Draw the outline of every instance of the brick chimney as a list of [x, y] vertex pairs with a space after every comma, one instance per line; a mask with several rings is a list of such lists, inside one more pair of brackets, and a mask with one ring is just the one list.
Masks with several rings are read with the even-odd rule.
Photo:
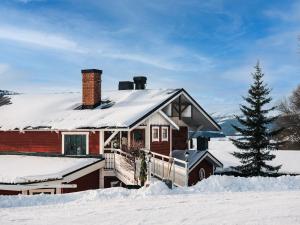
[[86, 69], [81, 71], [82, 73], [82, 108], [87, 109], [92, 109], [100, 105], [101, 103], [101, 78], [102, 70], [94, 69]]

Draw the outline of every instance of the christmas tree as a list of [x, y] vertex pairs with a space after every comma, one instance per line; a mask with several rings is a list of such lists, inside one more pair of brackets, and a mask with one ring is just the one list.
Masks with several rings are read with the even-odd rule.
[[240, 109], [243, 115], [244, 116], [235, 116], [242, 126], [243, 127], [234, 126], [233, 124], [234, 129], [241, 134], [241, 137], [236, 139], [231, 139], [234, 145], [240, 150], [233, 153], [233, 155], [239, 159], [241, 163], [241, 165], [232, 168], [243, 176], [265, 176], [276, 175], [281, 166], [271, 166], [266, 162], [275, 159], [275, 155], [271, 154], [271, 150], [275, 150], [279, 143], [270, 140], [273, 136], [278, 134], [281, 130], [279, 129], [270, 131], [266, 126], [278, 118], [275, 116], [269, 116], [270, 112], [274, 110], [276, 107], [265, 108], [266, 105], [271, 102], [272, 98], [270, 96], [270, 90], [263, 80], [264, 75], [258, 62], [255, 67], [255, 71], [252, 75], [253, 79], [253, 83], [248, 91], [248, 96], [243, 98], [247, 103], [247, 105], [241, 105]]

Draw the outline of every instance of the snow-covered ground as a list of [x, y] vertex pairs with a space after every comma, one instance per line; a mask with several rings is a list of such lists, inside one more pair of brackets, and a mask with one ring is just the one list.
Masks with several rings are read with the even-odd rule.
[[[226, 172], [231, 166], [236, 166], [240, 164], [238, 159], [234, 157], [231, 153], [235, 151], [239, 151], [231, 142], [228, 137], [224, 138], [212, 138], [209, 144], [209, 151], [219, 160], [223, 163], [223, 168]], [[279, 171], [280, 173], [295, 174], [300, 174], [300, 151], [292, 150], [278, 150], [270, 152], [273, 154], [277, 157], [268, 164], [275, 166], [282, 165], [281, 169]]]
[[181, 224], [262, 224], [283, 225], [300, 224], [300, 177], [260, 178], [238, 178], [222, 176], [213, 176], [189, 188], [180, 188], [169, 190], [162, 182], [156, 182], [149, 187], [138, 190], [129, 190], [121, 188], [115, 188], [62, 195], [16, 196], [0, 196], [0, 224], [28, 224], [32, 225], [51, 224], [70, 224], [74, 225], [97, 224], [110, 224], [114, 225], [123, 224], [127, 225], [144, 224], [168, 224], [172, 225]]

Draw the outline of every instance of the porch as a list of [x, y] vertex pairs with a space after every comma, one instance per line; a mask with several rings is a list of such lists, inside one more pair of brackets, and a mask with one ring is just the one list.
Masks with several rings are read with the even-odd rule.
[[[148, 183], [151, 179], [152, 176], [161, 180], [167, 180], [171, 181], [173, 185], [182, 187], [188, 185], [188, 164], [186, 161], [174, 158], [153, 152], [143, 149], [146, 155], [147, 166], [148, 176]], [[125, 152], [119, 149], [104, 149], [104, 155], [105, 161], [104, 174], [113, 174], [126, 185], [140, 185], [139, 174], [140, 162], [141, 161], [137, 159], [133, 164], [132, 156]]]

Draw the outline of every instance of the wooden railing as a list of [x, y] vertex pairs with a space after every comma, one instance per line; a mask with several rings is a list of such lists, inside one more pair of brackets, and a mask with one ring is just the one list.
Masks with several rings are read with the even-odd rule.
[[151, 173], [152, 175], [163, 180], [171, 180], [174, 185], [183, 187], [188, 185], [188, 165], [185, 161], [174, 158], [157, 153], [147, 151], [150, 156], [151, 165], [150, 163]]
[[[188, 165], [185, 161], [174, 158], [157, 153], [148, 151], [144, 149], [147, 156], [148, 162], [149, 160], [148, 167], [151, 172], [151, 176], [157, 177], [162, 180], [170, 180], [174, 185], [179, 186], [188, 186]], [[129, 154], [119, 149], [104, 149], [105, 165], [105, 170], [114, 170], [118, 178], [124, 182], [124, 181], [128, 184], [137, 184], [137, 181], [135, 173], [135, 169], [130, 165], [127, 159], [131, 156]]]
[[137, 182], [135, 178], [135, 173], [134, 169], [130, 163], [129, 159], [130, 155], [127, 153], [119, 149], [104, 149], [105, 166], [104, 170], [113, 170], [118, 178], [124, 183], [128, 185], [133, 185], [137, 184]]

